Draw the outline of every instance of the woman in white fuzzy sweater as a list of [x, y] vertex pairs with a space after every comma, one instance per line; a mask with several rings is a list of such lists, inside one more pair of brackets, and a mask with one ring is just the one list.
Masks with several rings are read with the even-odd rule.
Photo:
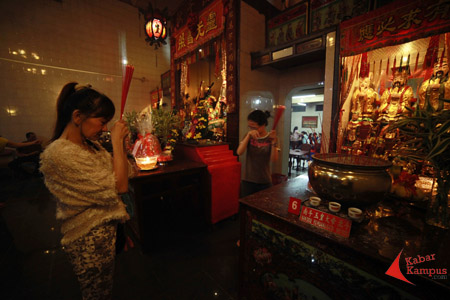
[[80, 283], [83, 299], [111, 299], [114, 267], [115, 245], [117, 223], [130, 219], [119, 194], [128, 192], [128, 164], [124, 143], [129, 131], [123, 121], [116, 122], [111, 129], [111, 137], [113, 149], [113, 158], [97, 141], [103, 131], [107, 130], [106, 124], [113, 118], [115, 110], [113, 102], [106, 96], [88, 87], [76, 87], [77, 83], [72, 82], [64, 86], [57, 100], [57, 119], [52, 142], [41, 155], [41, 171], [44, 175], [46, 185], [57, 201], [57, 218], [61, 220], [62, 244], [64, 250], [68, 255]]

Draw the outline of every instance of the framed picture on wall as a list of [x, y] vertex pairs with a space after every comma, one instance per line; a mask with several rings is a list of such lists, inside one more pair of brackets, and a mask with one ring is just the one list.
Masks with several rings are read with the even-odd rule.
[[302, 127], [305, 128], [317, 128], [318, 126], [318, 116], [303, 116], [302, 119]]

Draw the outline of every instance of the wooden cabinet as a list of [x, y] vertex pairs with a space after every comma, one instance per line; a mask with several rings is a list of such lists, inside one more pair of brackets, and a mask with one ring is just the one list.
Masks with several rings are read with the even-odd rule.
[[149, 171], [141, 171], [137, 177], [130, 179], [130, 190], [134, 196], [136, 207], [136, 212], [134, 217], [127, 223], [140, 241], [145, 252], [158, 248], [158, 243], [163, 242], [166, 234], [170, 234], [178, 228], [188, 227], [206, 224], [206, 216], [210, 200], [207, 192], [209, 189], [209, 183], [207, 179], [207, 174], [206, 165], [202, 163], [186, 160], [174, 160], [163, 166], [159, 166], [157, 169]]

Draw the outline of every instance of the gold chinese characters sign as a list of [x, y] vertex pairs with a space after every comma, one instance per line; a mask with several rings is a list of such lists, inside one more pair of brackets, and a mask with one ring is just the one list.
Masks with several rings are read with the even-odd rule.
[[450, 11], [450, 1], [446, 0], [406, 0], [396, 2], [371, 12], [344, 22], [340, 25], [341, 35], [341, 56], [348, 56], [357, 54], [378, 48], [404, 43], [404, 42], [426, 37], [442, 32], [450, 31], [450, 22], [448, 18]]
[[308, 3], [306, 1], [294, 7], [287, 10], [271, 19], [268, 20], [267, 25], [268, 39], [269, 47], [275, 46], [279, 46], [283, 44], [288, 43], [292, 41], [300, 38], [304, 36], [308, 33], [307, 29], [308, 19]]
[[201, 45], [223, 33], [224, 24], [223, 7], [222, 1], [215, 1], [200, 13], [194, 34], [188, 26], [181, 27], [181, 29], [174, 33], [175, 47], [174, 58], [177, 59], [194, 50]]

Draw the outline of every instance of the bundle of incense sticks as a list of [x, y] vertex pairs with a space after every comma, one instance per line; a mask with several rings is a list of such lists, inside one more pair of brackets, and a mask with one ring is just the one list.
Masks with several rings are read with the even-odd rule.
[[285, 112], [286, 107], [282, 105], [276, 105], [275, 108], [275, 113], [274, 122], [272, 130], [275, 130], [276, 127], [283, 114], [284, 110]]
[[122, 119], [123, 114], [126, 101], [133, 74], [134, 70], [134, 66], [130, 65], [126, 65], [123, 76], [122, 85], [122, 91], [121, 106], [120, 119]]
[[363, 155], [342, 154], [332, 153], [318, 153], [314, 157], [330, 162], [342, 164], [352, 166], [383, 166], [386, 162], [383, 160], [365, 156]]

